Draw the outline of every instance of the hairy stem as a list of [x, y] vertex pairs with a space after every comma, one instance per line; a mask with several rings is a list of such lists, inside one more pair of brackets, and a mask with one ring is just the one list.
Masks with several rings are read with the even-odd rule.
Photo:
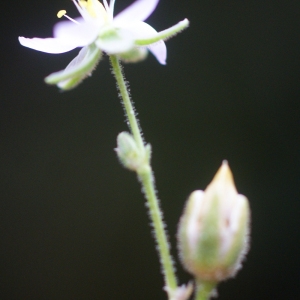
[[125, 81], [125, 79], [122, 72], [122, 68], [117, 57], [113, 55], [110, 56], [110, 60], [112, 67], [113, 71], [121, 97], [122, 102], [124, 106], [125, 113], [128, 120], [130, 129], [137, 144], [140, 148], [143, 148], [144, 146], [140, 128], [135, 113], [133, 104], [130, 99], [129, 93], [127, 89], [127, 85]]
[[196, 291], [195, 300], [209, 300], [212, 295], [214, 289], [216, 285], [215, 283], [207, 282], [197, 282]]
[[[155, 237], [158, 247], [158, 251], [167, 289], [170, 291], [177, 289], [177, 282], [173, 265], [173, 262], [170, 253], [169, 245], [166, 233], [161, 210], [159, 206], [159, 202], [155, 190], [154, 181], [152, 169], [149, 162], [148, 164], [136, 172], [142, 185], [145, 196], [148, 204], [150, 217], [153, 224]], [[146, 151], [142, 136], [140, 127], [138, 123], [130, 97], [118, 58], [114, 55], [110, 55], [110, 59], [114, 75], [116, 79], [124, 107], [124, 108], [132, 134], [139, 148]]]

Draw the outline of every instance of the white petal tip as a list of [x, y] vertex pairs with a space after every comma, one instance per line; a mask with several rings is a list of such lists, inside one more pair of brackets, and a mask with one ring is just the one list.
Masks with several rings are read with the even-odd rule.
[[27, 38], [20, 36], [19, 35], [18, 39], [21, 45], [23, 45], [23, 41]]
[[67, 52], [76, 48], [80, 46], [77, 41], [66, 41], [65, 39], [59, 38], [32, 38], [18, 37], [20, 44], [26, 47], [39, 51], [47, 53], [55, 54]]

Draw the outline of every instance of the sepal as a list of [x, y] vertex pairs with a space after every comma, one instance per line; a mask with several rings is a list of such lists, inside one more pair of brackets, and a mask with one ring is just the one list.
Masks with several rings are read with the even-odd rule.
[[181, 21], [175, 25], [165, 30], [158, 32], [155, 34], [146, 38], [140, 39], [135, 40], [135, 44], [138, 46], [147, 46], [160, 41], [162, 40], [166, 40], [174, 36], [179, 33], [183, 30], [187, 28], [189, 25], [189, 20], [187, 19], [183, 19], [185, 20]]
[[81, 49], [77, 57], [74, 58], [64, 70], [57, 72], [51, 74], [45, 78], [45, 82], [49, 84], [55, 84], [63, 90], [68, 90], [73, 88], [77, 86], [84, 79], [90, 75], [100, 60], [102, 56], [102, 51], [94, 44], [85, 47]]
[[130, 31], [120, 28], [117, 29], [112, 27], [108, 27], [102, 29], [96, 41], [95, 42], [97, 46], [108, 54], [110, 55], [115, 54], [117, 54], [129, 51], [134, 47], [134, 41], [133, 36]]
[[127, 63], [134, 63], [139, 62], [147, 58], [148, 52], [147, 48], [143, 47], [136, 47], [131, 50], [127, 52], [119, 54], [118, 57], [119, 58], [124, 62]]

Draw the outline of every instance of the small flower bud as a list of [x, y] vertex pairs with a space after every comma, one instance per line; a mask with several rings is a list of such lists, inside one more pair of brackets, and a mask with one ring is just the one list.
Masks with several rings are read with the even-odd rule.
[[126, 168], [133, 171], [137, 171], [141, 170], [144, 166], [148, 164], [150, 157], [150, 145], [148, 145], [144, 148], [141, 149], [137, 144], [132, 135], [127, 132], [123, 132], [118, 135], [117, 140], [117, 148], [115, 149], [120, 161], [124, 166]]
[[178, 245], [182, 262], [186, 269], [195, 276], [198, 281], [207, 282], [219, 282], [235, 275], [237, 271], [241, 266], [241, 261], [248, 250], [249, 228], [250, 211], [247, 198], [245, 196], [238, 194], [234, 184], [233, 177], [226, 160], [222, 165], [212, 181], [208, 186], [205, 191], [194, 191], [189, 198], [179, 225], [178, 236]]

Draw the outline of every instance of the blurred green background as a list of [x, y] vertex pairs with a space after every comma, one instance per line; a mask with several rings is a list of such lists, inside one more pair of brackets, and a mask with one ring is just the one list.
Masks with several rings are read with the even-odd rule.
[[[251, 250], [237, 278], [219, 285], [219, 299], [300, 299], [300, 261], [299, 257], [300, 201], [300, 121], [300, 41], [300, 1], [295, 1], [161, 0], [156, 10], [147, 22], [158, 30], [162, 30], [187, 17], [191, 23], [190, 28], [167, 42], [168, 52], [167, 66], [160, 66], [152, 55], [140, 64], [125, 65], [125, 72], [141, 122], [145, 138], [153, 146], [153, 164], [159, 193], [176, 261], [176, 233], [178, 221], [189, 193], [196, 189], [205, 189], [224, 158], [228, 160], [234, 175], [238, 191], [249, 198], [252, 211], [252, 225]], [[59, 55], [45, 54], [19, 46], [17, 37], [47, 37], [52, 35], [52, 27], [57, 21], [56, 14], [59, 9], [66, 9], [70, 16], [79, 16], [71, 1], [18, 1], [2, 3], [1, 33], [0, 146], [0, 300], [117, 299], [167, 299], [162, 289], [163, 282], [142, 194], [134, 174], [120, 167], [114, 151], [117, 133], [128, 130], [106, 56], [91, 77], [73, 91], [63, 93], [43, 83], [43, 77], [64, 68], [79, 50]], [[181, 283], [186, 283], [191, 277], [178, 265], [178, 274]], [[116, 0], [116, 13], [133, 1]]]

